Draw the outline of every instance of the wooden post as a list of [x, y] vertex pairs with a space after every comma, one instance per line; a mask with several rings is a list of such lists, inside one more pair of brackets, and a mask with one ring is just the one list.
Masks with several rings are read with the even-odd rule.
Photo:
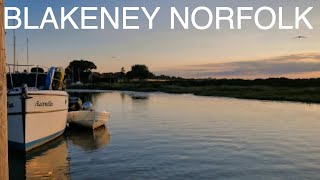
[[8, 175], [8, 144], [7, 123], [7, 89], [6, 76], [5, 43], [5, 39], [4, 18], [4, 0], [0, 0], [0, 105], [1, 103], [0, 110], [0, 178], [1, 180], [5, 180], [9, 178]]

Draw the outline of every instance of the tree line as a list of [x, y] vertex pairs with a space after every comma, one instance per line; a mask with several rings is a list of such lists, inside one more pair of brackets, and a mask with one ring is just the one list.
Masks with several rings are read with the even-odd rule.
[[[128, 72], [122, 67], [118, 72], [107, 72], [103, 73], [93, 72], [97, 67], [93, 62], [85, 60], [73, 60], [68, 66], [65, 71], [67, 83], [69, 84], [77, 82], [88, 83], [108, 83], [129, 82], [133, 82], [141, 80], [151, 79], [166, 80], [171, 80], [169, 81], [162, 82], [162, 84], [186, 87], [217, 86], [259, 86], [282, 87], [320, 87], [320, 78], [302, 79], [275, 78], [261, 79], [248, 80], [242, 79], [216, 79], [212, 78], [208, 79], [186, 79], [179, 77], [170, 76], [162, 75], [157, 76], [149, 70], [148, 66], [141, 64], [134, 64]], [[33, 68], [31, 72], [38, 72], [40, 73], [45, 72], [40, 68]]]
[[97, 69], [97, 67], [93, 62], [86, 60], [73, 60], [73, 61], [69, 63], [68, 67], [66, 69], [66, 76], [68, 81], [75, 82], [79, 82], [86, 83], [95, 82], [95, 83], [99, 82], [103, 82], [112, 83], [130, 81], [134, 80], [157, 79], [177, 79], [177, 77], [165, 76], [166, 75], [157, 76], [149, 70], [149, 69], [146, 65], [142, 64], [138, 64], [132, 65], [130, 70], [127, 73], [123, 66], [119, 71], [120, 72], [104, 72], [106, 73], [91, 72], [96, 69]]

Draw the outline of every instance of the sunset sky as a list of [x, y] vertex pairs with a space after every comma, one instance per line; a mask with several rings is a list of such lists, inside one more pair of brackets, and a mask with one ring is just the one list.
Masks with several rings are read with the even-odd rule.
[[[12, 0], [6, 0], [6, 6], [30, 7], [30, 23], [39, 25], [46, 7], [53, 7], [58, 15], [62, 6], [69, 9], [73, 7], [90, 6], [106, 7], [112, 9], [117, 6], [144, 6], [152, 10], [159, 5], [161, 10], [156, 18], [153, 30], [147, 30], [148, 21], [141, 12], [136, 14], [141, 18], [136, 22], [143, 27], [139, 30], [113, 30], [110, 26], [104, 30], [75, 30], [70, 27], [65, 30], [54, 30], [52, 25], [44, 30], [17, 30], [17, 59], [20, 64], [26, 64], [26, 39], [29, 38], [30, 64], [37, 64], [47, 66], [67, 66], [69, 62], [75, 59], [84, 59], [92, 61], [98, 66], [98, 72], [119, 71], [123, 66], [128, 71], [133, 64], [146, 64], [153, 72], [186, 77], [207, 78], [205, 77], [230, 78], [236, 77], [243, 78], [257, 78], [278, 77], [282, 76], [294, 78], [303, 77], [320, 77], [320, 1], [308, 0], [261, 0], [257, 1], [247, 0], [196, 0], [192, 1], [170, 0], [153, 1], [141, 0], [106, 1], [90, 0], [74, 1]], [[214, 10], [218, 6], [236, 7], [245, 6], [251, 6], [256, 7], [269, 6], [277, 10], [279, 6], [284, 7], [285, 14], [284, 21], [286, 25], [294, 25], [294, 10], [296, 6], [304, 9], [310, 6], [314, 8], [308, 16], [308, 20], [312, 23], [314, 30], [308, 30], [304, 24], [300, 30], [280, 30], [276, 28], [267, 31], [259, 30], [252, 21], [244, 21], [243, 30], [217, 30], [213, 29], [202, 31], [193, 29], [185, 30], [178, 28], [174, 30], [170, 30], [170, 9], [171, 5], [180, 9], [186, 6], [193, 8], [199, 6], [206, 6]], [[13, 30], [7, 30], [7, 62], [13, 63]], [[291, 39], [300, 35], [308, 37], [307, 39]], [[269, 16], [264, 16], [261, 21], [268, 21]], [[79, 14], [75, 19], [80, 18]]]

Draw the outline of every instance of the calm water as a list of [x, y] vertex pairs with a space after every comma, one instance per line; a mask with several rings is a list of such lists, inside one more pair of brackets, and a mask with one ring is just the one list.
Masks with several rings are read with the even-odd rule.
[[110, 110], [112, 115], [107, 127], [94, 131], [83, 132], [76, 129], [69, 130], [65, 136], [24, 156], [10, 152], [10, 176], [16, 178], [26, 178], [74, 179], [234, 179], [320, 179], [320, 105], [255, 101], [223, 98], [198, 97], [190, 95], [172, 95], [159, 93], [143, 94], [139, 93], [108, 92], [102, 93], [80, 94], [87, 99], [92, 101], [97, 110]]

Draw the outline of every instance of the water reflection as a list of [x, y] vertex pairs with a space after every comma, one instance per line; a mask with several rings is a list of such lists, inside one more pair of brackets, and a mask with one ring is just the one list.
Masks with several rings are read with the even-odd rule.
[[[108, 109], [112, 114], [108, 127], [112, 128], [112, 140], [109, 145], [110, 137], [108, 129], [95, 131], [73, 130], [65, 135], [63, 145], [67, 143], [69, 154], [64, 154], [51, 155], [51, 149], [30, 158], [15, 156], [15, 159], [11, 157], [11, 175], [17, 179], [26, 177], [50, 177], [47, 179], [68, 179], [69, 177], [77, 179], [136, 179], [319, 179], [320, 165], [320, 145], [319, 141], [320, 131], [320, 106], [292, 103], [230, 99], [231, 98], [219, 98], [199, 97], [191, 95], [177, 95], [158, 93], [150, 93], [147, 100], [135, 100], [126, 92], [107, 92], [92, 95], [95, 109], [102, 110]], [[30, 167], [25, 167], [35, 163], [42, 156], [51, 156], [33, 167], [32, 173]], [[59, 169], [64, 173], [60, 177], [50, 172], [57, 172], [49, 169]], [[52, 163], [56, 159], [62, 159], [65, 163]], [[48, 169], [41, 166], [54, 166]]]
[[26, 153], [11, 151], [9, 153], [9, 165], [10, 179], [33, 179], [31, 178], [38, 179], [46, 178], [51, 179], [70, 179], [69, 175], [70, 169], [67, 144], [63, 137], [61, 137], [49, 143], [31, 151]]
[[77, 146], [86, 151], [89, 151], [99, 149], [105, 147], [109, 144], [110, 140], [110, 134], [108, 129], [104, 126], [94, 130], [90, 130], [86, 129], [76, 126], [73, 127], [68, 130], [67, 135], [67, 139], [72, 142], [73, 145]]
[[9, 161], [10, 179], [46, 179], [70, 179], [70, 159], [68, 151], [68, 144], [72, 146], [76, 146], [86, 151], [90, 151], [98, 149], [105, 147], [109, 144], [110, 140], [110, 134], [108, 129], [104, 126], [95, 130], [89, 130], [78, 127], [68, 128], [64, 136], [62, 136], [44, 145], [29, 152], [25, 153], [14, 151], [9, 151]]

